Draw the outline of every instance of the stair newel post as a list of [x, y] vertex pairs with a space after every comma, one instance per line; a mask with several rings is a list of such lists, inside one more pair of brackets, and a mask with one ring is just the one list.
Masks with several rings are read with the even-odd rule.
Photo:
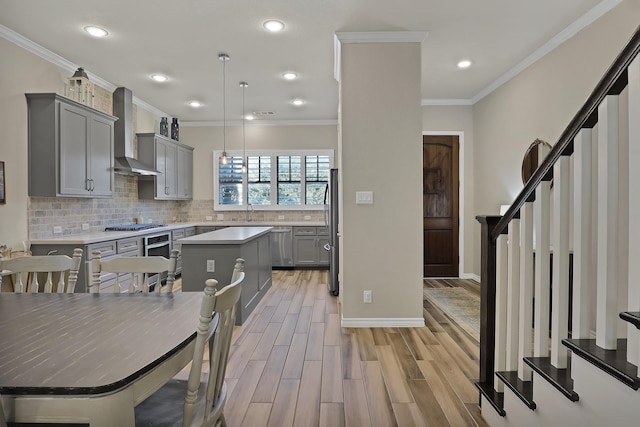
[[480, 215], [475, 218], [481, 223], [481, 291], [480, 295], [481, 301], [480, 336], [480, 369], [479, 382], [483, 384], [487, 388], [494, 388], [495, 329], [496, 315], [496, 257], [497, 249], [496, 240], [491, 236], [498, 222], [502, 217], [498, 215]]

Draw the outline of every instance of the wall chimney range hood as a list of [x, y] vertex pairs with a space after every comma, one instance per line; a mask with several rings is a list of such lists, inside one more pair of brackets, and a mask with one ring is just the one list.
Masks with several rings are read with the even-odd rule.
[[158, 175], [161, 173], [152, 167], [146, 165], [134, 158], [133, 139], [133, 110], [132, 91], [124, 87], [119, 87], [113, 93], [113, 115], [118, 118], [114, 125], [114, 151], [115, 157], [114, 168], [114, 172], [123, 175]]

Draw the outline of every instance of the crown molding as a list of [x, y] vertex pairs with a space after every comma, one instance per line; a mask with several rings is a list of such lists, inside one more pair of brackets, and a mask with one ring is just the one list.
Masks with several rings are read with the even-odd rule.
[[[5, 26], [0, 24], [0, 37], [9, 41], [35, 55], [59, 67], [72, 73], [76, 71], [80, 66], [45, 48]], [[95, 84], [103, 88], [112, 92], [117, 88], [117, 86], [85, 69], [90, 80]], [[133, 103], [143, 108], [160, 117], [168, 116], [166, 113], [138, 98], [133, 96]]]
[[335, 35], [337, 39], [342, 43], [404, 43], [411, 42], [422, 43], [426, 38], [429, 32], [425, 31], [377, 31], [375, 32], [336, 32]]
[[522, 61], [502, 75], [492, 83], [483, 89], [471, 99], [473, 105], [504, 84], [565, 42], [570, 39], [580, 31], [590, 25], [612, 9], [624, 1], [622, 0], [604, 0], [597, 5], [567, 27]]
[[472, 99], [434, 99], [428, 98], [430, 99], [422, 99], [421, 104], [423, 106], [469, 106], [473, 105]]
[[[338, 126], [338, 120], [263, 120], [254, 120], [245, 122], [245, 126]], [[221, 121], [183, 121], [179, 123], [181, 127], [222, 127], [226, 124]], [[242, 121], [235, 120], [237, 121], [227, 121], [226, 126], [242, 126]]]

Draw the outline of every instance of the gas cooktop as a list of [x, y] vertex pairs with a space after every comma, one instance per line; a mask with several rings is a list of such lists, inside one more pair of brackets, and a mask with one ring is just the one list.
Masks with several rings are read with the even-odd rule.
[[157, 228], [166, 226], [166, 224], [156, 224], [149, 223], [145, 224], [125, 224], [109, 226], [105, 228], [105, 231], [136, 231]]

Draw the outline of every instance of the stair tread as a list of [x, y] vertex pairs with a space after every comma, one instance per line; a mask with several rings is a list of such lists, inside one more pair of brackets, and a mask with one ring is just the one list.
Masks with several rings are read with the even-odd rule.
[[570, 359], [568, 362], [568, 367], [559, 369], [552, 365], [550, 357], [526, 357], [524, 359], [525, 363], [531, 367], [534, 371], [546, 380], [570, 400], [575, 402], [579, 400], [579, 396], [573, 389], [573, 380], [571, 376]]
[[635, 390], [640, 389], [640, 379], [637, 375], [638, 370], [636, 366], [627, 361], [627, 339], [617, 339], [617, 350], [606, 350], [596, 345], [596, 339], [566, 339], [561, 342], [566, 346], [575, 354], [586, 360]]
[[640, 329], [640, 312], [621, 312], [619, 315], [621, 319], [622, 319], [632, 324], [637, 328]]
[[496, 372], [496, 374], [504, 383], [508, 388], [512, 390], [523, 403], [532, 410], [535, 410], [536, 406], [535, 402], [533, 400], [533, 381], [522, 381], [518, 376], [518, 371], [503, 371], [501, 372]]
[[474, 385], [497, 412], [501, 416], [503, 417], [507, 414], [504, 410], [504, 393], [500, 393], [495, 390], [493, 384], [489, 384], [481, 382], [476, 382]]

